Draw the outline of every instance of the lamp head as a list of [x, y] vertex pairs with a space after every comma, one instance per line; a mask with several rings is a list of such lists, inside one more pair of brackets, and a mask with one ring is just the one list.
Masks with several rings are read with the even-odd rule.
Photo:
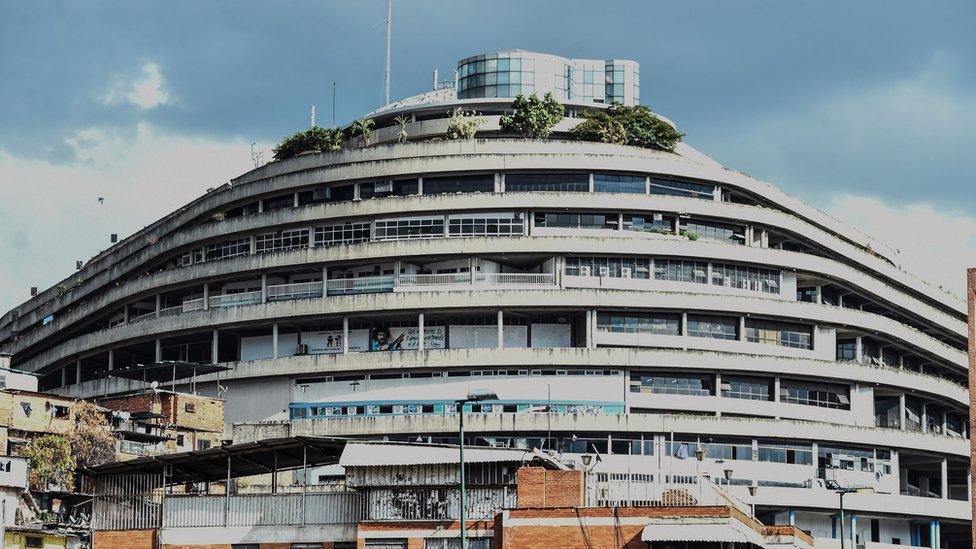
[[700, 462], [703, 461], [704, 454], [704, 450], [700, 448], [699, 448], [695, 450], [695, 455], [696, 459]]
[[750, 495], [754, 497], [756, 494], [758, 490], [758, 486], [756, 485], [750, 485], [748, 488]]
[[732, 478], [733, 471], [731, 468], [727, 468], [723, 470], [724, 477], [726, 481], [730, 481]]
[[583, 454], [581, 457], [582, 464], [586, 467], [590, 466], [592, 462], [593, 456], [589, 454]]

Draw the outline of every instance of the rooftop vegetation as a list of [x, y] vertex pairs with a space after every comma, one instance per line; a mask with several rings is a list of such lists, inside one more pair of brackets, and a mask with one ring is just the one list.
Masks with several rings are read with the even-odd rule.
[[527, 98], [521, 94], [517, 95], [513, 104], [513, 114], [501, 116], [500, 121], [501, 131], [509, 133], [514, 133], [528, 139], [545, 139], [549, 137], [553, 127], [564, 118], [564, 107], [552, 97], [551, 93], [547, 93], [542, 100], [534, 93]]
[[333, 152], [341, 149], [345, 136], [341, 128], [328, 128], [314, 127], [303, 131], [300, 131], [285, 138], [273, 151], [275, 160], [282, 160], [294, 157], [305, 152]]
[[587, 119], [572, 129], [572, 135], [581, 140], [620, 144], [673, 152], [675, 147], [682, 139], [684, 135], [653, 114], [648, 107], [641, 105], [631, 107], [615, 104], [605, 110], [590, 112], [583, 115]]

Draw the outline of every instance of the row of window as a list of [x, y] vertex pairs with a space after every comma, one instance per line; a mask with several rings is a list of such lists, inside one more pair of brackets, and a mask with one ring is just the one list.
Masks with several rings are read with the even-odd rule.
[[[682, 316], [677, 313], [647, 312], [598, 312], [598, 328], [603, 331], [623, 333], [642, 333], [678, 336], [683, 335], [681, 328]], [[779, 321], [746, 318], [744, 322], [744, 337], [746, 341], [794, 348], [813, 349], [812, 326]], [[713, 315], [687, 314], [687, 336], [735, 340], [739, 339], [740, 317]]]
[[[440, 414], [457, 414], [457, 405], [452, 401], [431, 401], [422, 403], [410, 402], [331, 403], [326, 404], [310, 403], [293, 403], [289, 406], [291, 419], [339, 418], [357, 416], [368, 416]], [[594, 403], [557, 403], [531, 401], [533, 402], [473, 403], [463, 405], [465, 413], [532, 413], [589, 414], [617, 414], [625, 412], [623, 404]]]
[[773, 294], [779, 294], [782, 273], [778, 270], [720, 263], [690, 260], [654, 258], [601, 257], [581, 256], [566, 257], [564, 273], [570, 276], [580, 276], [649, 279], [652, 271], [656, 280], [705, 284], [711, 280], [712, 285], [723, 286], [756, 291]]
[[[658, 373], [650, 374], [635, 372], [631, 374], [630, 391], [636, 393], [644, 393], [695, 396], [715, 396], [715, 376]], [[825, 408], [850, 410], [850, 388], [846, 385], [786, 379], [780, 379], [780, 402], [791, 403]], [[774, 381], [769, 378], [742, 376], [722, 376], [721, 397], [726, 398], [765, 401], [772, 401], [773, 387]]]

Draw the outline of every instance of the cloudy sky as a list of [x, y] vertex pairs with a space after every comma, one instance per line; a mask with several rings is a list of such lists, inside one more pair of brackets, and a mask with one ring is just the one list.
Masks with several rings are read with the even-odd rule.
[[[976, 3], [970, 1], [926, 3], [890, 0], [849, 2], [759, 0], [725, 1], [475, 1], [394, 0], [393, 97], [407, 96], [427, 90], [433, 68], [449, 75], [457, 59], [480, 52], [519, 48], [587, 58], [632, 58], [641, 63], [641, 100], [678, 123], [688, 142], [723, 163], [768, 181], [899, 248], [903, 266], [962, 296], [964, 267], [976, 264]], [[337, 83], [336, 122], [345, 123], [378, 106], [382, 85], [385, 3], [381, 0], [306, 0], [36, 1], [0, 0], [0, 310], [25, 300], [31, 285], [47, 287], [108, 245], [111, 232], [125, 236], [251, 167], [250, 143], [270, 157], [270, 147], [283, 136], [307, 125], [310, 105], [318, 105], [320, 123], [331, 123], [332, 82]]]

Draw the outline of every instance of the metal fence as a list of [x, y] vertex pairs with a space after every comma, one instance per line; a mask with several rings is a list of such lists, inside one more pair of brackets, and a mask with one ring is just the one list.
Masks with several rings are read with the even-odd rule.
[[[365, 520], [448, 520], [460, 518], [460, 503], [459, 490], [455, 488], [438, 488], [392, 489], [368, 489], [364, 494], [363, 515]], [[506, 488], [467, 488], [466, 493], [466, 518], [471, 520], [492, 518], [499, 510], [516, 506], [516, 490]]]
[[244, 526], [284, 526], [353, 524], [359, 521], [361, 502], [359, 493], [345, 492], [341, 493], [308, 494], [257, 494], [226, 497], [221, 495], [170, 495], [162, 502], [162, 528]]

